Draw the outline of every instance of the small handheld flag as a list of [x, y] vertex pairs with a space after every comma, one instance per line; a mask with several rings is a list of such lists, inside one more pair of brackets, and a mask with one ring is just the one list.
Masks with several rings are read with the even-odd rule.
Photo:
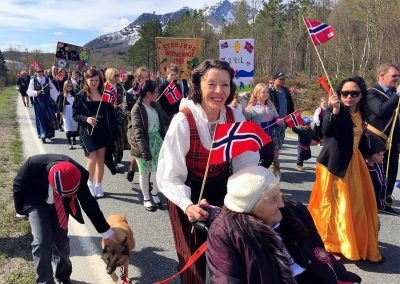
[[293, 95], [296, 90], [297, 90], [297, 86], [296, 85], [294, 86], [293, 87], [289, 89], [290, 94]]
[[303, 119], [302, 119], [300, 110], [297, 110], [285, 117], [285, 122], [286, 122], [288, 127], [290, 128], [294, 128], [294, 127], [303, 125], [304, 123]]
[[64, 78], [62, 74], [62, 72], [59, 72], [55, 78], [54, 77], [53, 81], [59, 80], [57, 81], [62, 81]]
[[38, 61], [34, 60], [35, 61], [32, 61], [31, 65], [31, 69], [33, 70], [37, 70], [36, 71], [40, 69], [40, 65]]
[[329, 24], [322, 22], [305, 18], [304, 19], [305, 23], [307, 27], [313, 42], [315, 46], [317, 46], [328, 41], [336, 36], [336, 34], [334, 30]]
[[327, 81], [326, 77], [322, 76], [317, 82], [317, 84], [323, 88], [329, 96], [330, 90], [330, 88], [327, 82]]
[[170, 105], [173, 105], [178, 102], [182, 99], [182, 95], [175, 83], [175, 81], [172, 81], [165, 89], [162, 94], [163, 95], [166, 97]]
[[115, 94], [115, 92], [113, 88], [109, 85], [108, 86], [106, 85], [104, 92], [102, 96], [101, 101], [106, 102], [112, 104], [114, 104], [115, 100], [114, 92]]
[[265, 145], [271, 142], [271, 138], [266, 133], [259, 125], [253, 122], [235, 122], [237, 123], [218, 124], [215, 131], [213, 143], [211, 149], [209, 164], [210, 165], [218, 164], [231, 159], [247, 151], [257, 151]]

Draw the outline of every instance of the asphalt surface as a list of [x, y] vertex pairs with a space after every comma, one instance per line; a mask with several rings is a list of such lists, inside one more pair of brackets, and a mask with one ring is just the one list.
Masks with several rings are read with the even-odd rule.
[[[125, 214], [133, 231], [136, 242], [136, 246], [130, 257], [129, 277], [133, 283], [151, 283], [162, 280], [176, 273], [177, 264], [177, 258], [174, 248], [170, 223], [166, 206], [162, 209], [155, 212], [147, 212], [143, 205], [143, 199], [136, 174], [133, 183], [126, 181], [126, 172], [128, 168], [130, 159], [129, 151], [125, 151], [123, 161], [124, 173], [112, 176], [106, 168], [103, 183], [105, 191], [105, 197], [97, 200], [105, 216], [113, 214]], [[73, 283], [114, 283], [106, 273], [104, 264], [100, 257], [101, 249], [101, 238], [85, 215], [85, 226], [70, 220], [69, 233], [71, 244], [71, 260], [73, 264], [73, 272], [72, 277]], [[363, 261], [345, 263], [347, 269], [360, 275], [365, 283], [400, 283], [400, 217], [396, 216], [379, 214], [381, 224], [379, 236], [379, 248], [386, 259], [384, 263], [376, 264]], [[312, 146], [312, 159], [305, 162], [305, 171], [298, 171], [294, 168], [297, 154], [295, 135], [288, 135], [280, 156], [282, 174], [281, 185], [281, 190], [287, 197], [307, 204], [315, 177], [315, 159], [321, 149], [316, 146]], [[69, 150], [64, 132], [56, 131], [56, 136], [51, 142], [44, 144], [37, 137], [35, 125], [33, 108], [25, 108], [18, 99], [18, 118], [24, 143], [24, 152], [26, 157], [37, 154], [46, 153], [59, 153], [66, 154], [85, 166], [86, 161], [82, 150], [78, 144], [75, 150]], [[400, 190], [395, 189], [394, 196], [400, 200]], [[395, 207], [399, 209], [400, 201], [395, 201]], [[178, 279], [172, 283], [179, 283]]]

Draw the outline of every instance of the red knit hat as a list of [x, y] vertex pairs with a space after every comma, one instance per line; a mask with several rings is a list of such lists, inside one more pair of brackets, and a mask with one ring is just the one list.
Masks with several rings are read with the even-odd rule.
[[81, 175], [80, 171], [76, 166], [69, 162], [64, 161], [58, 163], [51, 167], [48, 177], [49, 183], [57, 193], [63, 197], [70, 197], [75, 194], [80, 183]]

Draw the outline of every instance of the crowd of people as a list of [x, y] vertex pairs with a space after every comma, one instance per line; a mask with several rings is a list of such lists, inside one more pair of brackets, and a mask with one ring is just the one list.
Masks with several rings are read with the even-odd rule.
[[[87, 159], [86, 170], [66, 156], [37, 157], [27, 161], [13, 183], [17, 215], [22, 218], [29, 217], [33, 230], [44, 217], [39, 213], [41, 206], [50, 207], [53, 217], [60, 219], [57, 198], [74, 200], [75, 195], [63, 195], [53, 180], [55, 161], [73, 163], [65, 167], [64, 182], [76, 191], [79, 186], [78, 198], [91, 199], [83, 202], [94, 205], [95, 198], [104, 197], [103, 181], [105, 166], [114, 174], [123, 172], [120, 166], [124, 150], [130, 150], [131, 157], [127, 177], [131, 183], [137, 171], [145, 209], [150, 212], [162, 208], [159, 191], [166, 197], [175, 246], [179, 261], [178, 270], [183, 268], [191, 256], [203, 243], [207, 242], [206, 254], [180, 275], [182, 283], [339, 283], [361, 283], [360, 277], [346, 270], [341, 262], [342, 257], [351, 261], [366, 260], [375, 263], [385, 261], [378, 248], [378, 210], [394, 214], [392, 193], [397, 174], [399, 149], [399, 136], [398, 113], [400, 90], [398, 83], [400, 70], [398, 66], [386, 62], [377, 68], [377, 84], [368, 89], [363, 78], [356, 76], [344, 78], [326, 99], [321, 99], [314, 114], [314, 130], [310, 118], [303, 117], [303, 124], [292, 129], [298, 136], [298, 155], [294, 167], [301, 172], [304, 168], [304, 161], [310, 159], [312, 141], [322, 147], [316, 163], [315, 180], [307, 207], [293, 200], [282, 200], [279, 187], [279, 178], [282, 174], [279, 158], [285, 139], [287, 124], [284, 118], [296, 111], [292, 96], [285, 84], [286, 75], [280, 71], [273, 74], [269, 83], [257, 83], [252, 93], [237, 94], [234, 79], [235, 73], [227, 62], [207, 59], [193, 69], [189, 81], [180, 78], [180, 67], [171, 63], [165, 78], [153, 76], [146, 67], [140, 67], [133, 74], [121, 78], [119, 70], [113, 68], [101, 69], [92, 66], [81, 76], [80, 72], [53, 68], [47, 76], [42, 69], [30, 78], [22, 71], [18, 84], [24, 106], [29, 106], [28, 96], [33, 99], [38, 137], [45, 143], [55, 135], [55, 130], [65, 131], [69, 149], [74, 149], [77, 136]], [[216, 124], [247, 121], [254, 121], [268, 133], [272, 141], [257, 152], [247, 151], [227, 161], [214, 165], [207, 165]], [[34, 163], [39, 163], [48, 181], [40, 185], [43, 198], [34, 198], [26, 187], [32, 177], [28, 171]], [[38, 280], [50, 278], [39, 264], [41, 256], [39, 252], [41, 233], [34, 233], [34, 254]], [[209, 206], [223, 207], [207, 232], [193, 227], [193, 223], [206, 221], [210, 217]], [[172, 104], [165, 96], [172, 81], [182, 95], [182, 100]], [[70, 274], [69, 263], [58, 262], [59, 270], [67, 269], [61, 279], [68, 279]], [[108, 230], [103, 219], [93, 220], [101, 234]], [[75, 173], [73, 184], [66, 182], [71, 171]], [[106, 102], [102, 95], [106, 93], [112, 96]], [[61, 223], [52, 225], [59, 231]], [[112, 235], [107, 232], [106, 237], [113, 241]], [[156, 179], [151, 187], [151, 174]], [[77, 172], [84, 177], [77, 181]], [[206, 168], [208, 176], [203, 184]], [[86, 212], [88, 205], [81, 204]], [[67, 214], [77, 215], [68, 209]], [[49, 249], [43, 245], [41, 251]]]

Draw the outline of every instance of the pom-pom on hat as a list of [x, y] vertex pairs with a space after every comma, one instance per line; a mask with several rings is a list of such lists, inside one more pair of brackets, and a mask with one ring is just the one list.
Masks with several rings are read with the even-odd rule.
[[224, 200], [224, 203], [227, 208], [235, 212], [242, 213], [250, 213], [259, 200], [266, 191], [269, 184], [278, 182], [276, 176], [269, 170], [261, 166], [252, 166], [243, 169], [235, 173], [228, 179], [227, 188], [227, 193]]
[[75, 194], [80, 183], [81, 175], [80, 171], [76, 166], [69, 162], [63, 161], [64, 162], [59, 162], [52, 166], [49, 172], [48, 179], [49, 183], [56, 192], [60, 195], [64, 197], [69, 197], [74, 194]]

